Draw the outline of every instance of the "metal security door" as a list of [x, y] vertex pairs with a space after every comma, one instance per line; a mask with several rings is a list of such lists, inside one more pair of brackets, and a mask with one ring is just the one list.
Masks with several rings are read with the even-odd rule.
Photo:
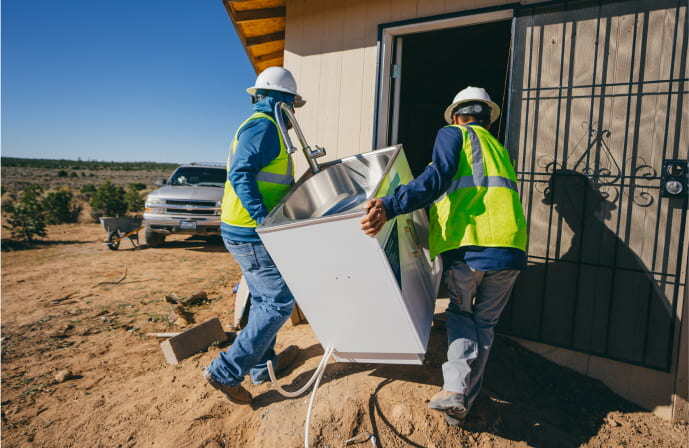
[[563, 5], [523, 9], [515, 21], [507, 142], [518, 172], [520, 192], [529, 227], [529, 267], [520, 277], [499, 328], [503, 333], [661, 370], [671, 370], [682, 301], [687, 260], [687, 200], [660, 197], [661, 171], [665, 159], [687, 160], [689, 144], [687, 1], [567, 2]]

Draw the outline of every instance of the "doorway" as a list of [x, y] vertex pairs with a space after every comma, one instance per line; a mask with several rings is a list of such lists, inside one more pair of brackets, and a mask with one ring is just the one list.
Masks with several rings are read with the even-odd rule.
[[[508, 78], [511, 35], [511, 19], [493, 22], [425, 32], [396, 37], [394, 44], [393, 91], [390, 136], [391, 143], [403, 143], [413, 175], [417, 176], [431, 160], [436, 132], [446, 124], [443, 117], [444, 111], [458, 91], [468, 86], [485, 87], [493, 101], [500, 105], [507, 104], [504, 100]], [[490, 130], [502, 141], [504, 136], [504, 121], [502, 116]]]

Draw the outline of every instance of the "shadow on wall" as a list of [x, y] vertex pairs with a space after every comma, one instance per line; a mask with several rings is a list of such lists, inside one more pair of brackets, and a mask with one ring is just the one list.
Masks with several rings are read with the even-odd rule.
[[[503, 332], [524, 338], [656, 369], [668, 371], [672, 364], [674, 331], [678, 324], [672, 304], [672, 297], [667, 297], [664, 291], [674, 284], [673, 278], [658, 273], [654, 275], [634, 251], [604, 224], [616, 207], [594, 185], [590, 178], [576, 171], [563, 169], [551, 174], [542, 203], [551, 206], [573, 233], [570, 247], [563, 255], [529, 267], [518, 279], [511, 302], [500, 328]], [[562, 238], [562, 224], [551, 224], [550, 231]]]

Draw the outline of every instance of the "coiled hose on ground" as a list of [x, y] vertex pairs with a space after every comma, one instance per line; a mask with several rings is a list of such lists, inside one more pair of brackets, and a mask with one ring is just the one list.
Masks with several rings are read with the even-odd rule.
[[296, 398], [305, 392], [314, 384], [311, 394], [307, 410], [304, 432], [304, 447], [309, 448], [309, 431], [312, 408], [315, 401], [316, 393], [328, 362], [334, 351], [334, 346], [328, 346], [317, 368], [312, 376], [303, 387], [293, 392], [285, 391], [278, 383], [271, 360], [267, 362], [267, 366], [270, 378], [276, 390], [282, 395], [287, 398]]

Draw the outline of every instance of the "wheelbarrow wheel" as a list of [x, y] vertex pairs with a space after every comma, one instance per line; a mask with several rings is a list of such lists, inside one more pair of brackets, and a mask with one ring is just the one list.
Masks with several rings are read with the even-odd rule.
[[114, 250], [118, 250], [120, 243], [119, 236], [118, 238], [117, 232], [109, 232], [107, 236], [107, 242], [106, 242], [109, 249]]

